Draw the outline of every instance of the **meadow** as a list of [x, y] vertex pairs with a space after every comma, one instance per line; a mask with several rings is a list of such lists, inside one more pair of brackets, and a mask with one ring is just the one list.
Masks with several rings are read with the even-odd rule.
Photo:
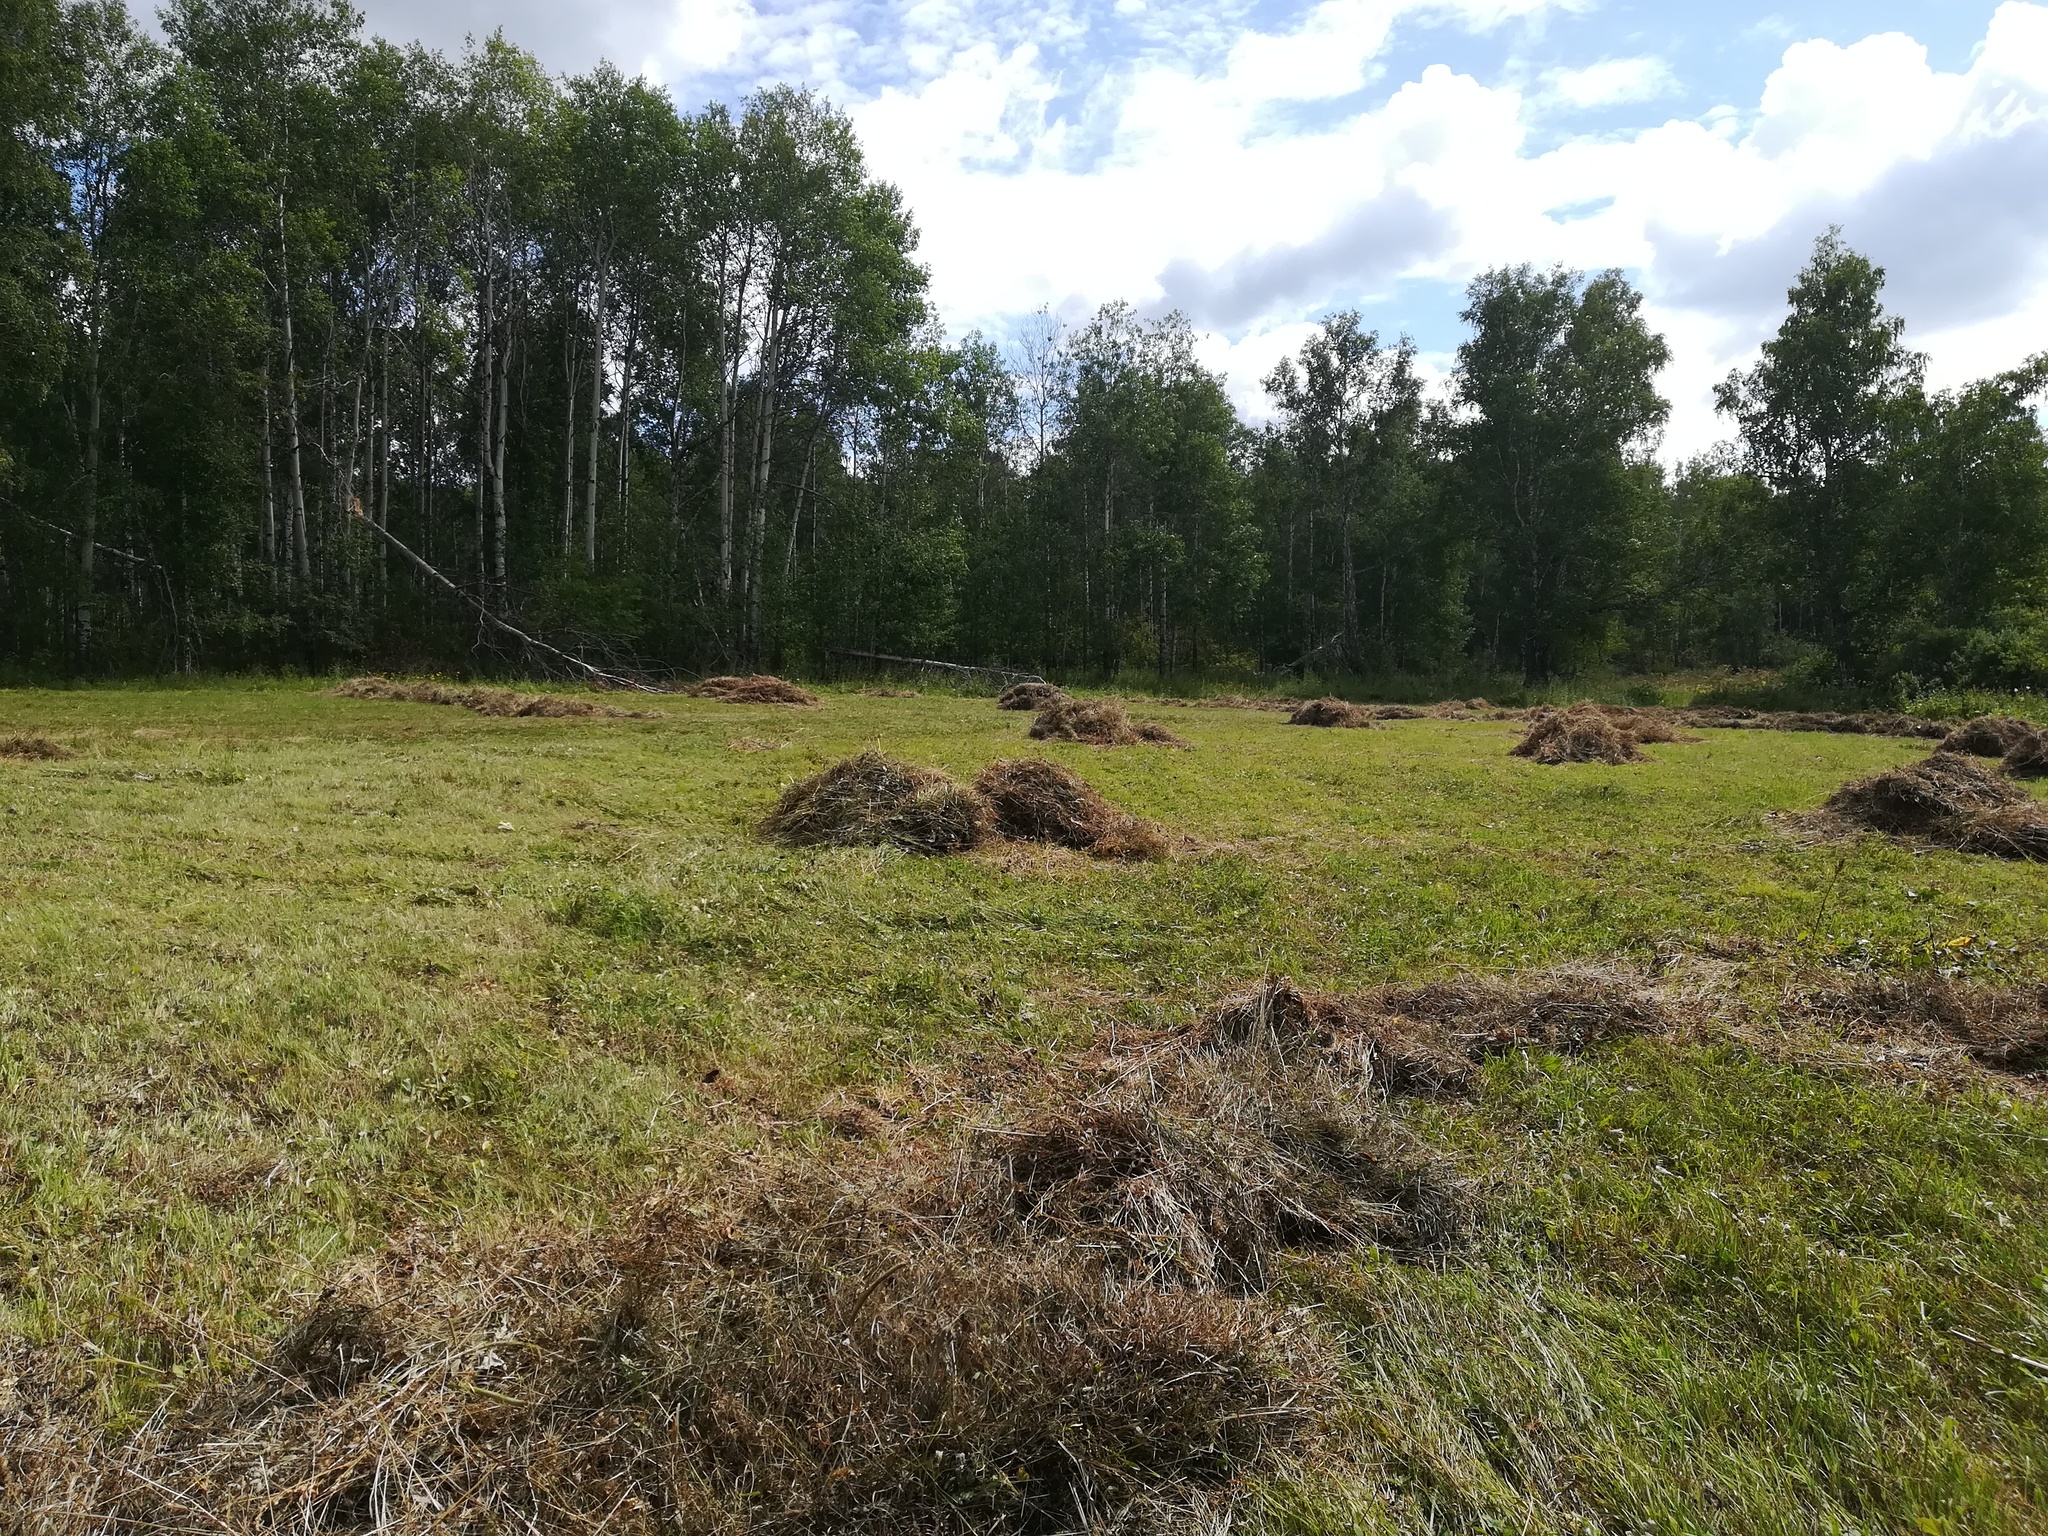
[[[455, 1251], [535, 1232], [603, 1234], [668, 1189], [715, 1193], [735, 1168], [842, 1157], [836, 1119], [858, 1104], [904, 1120], [1006, 1066], [1184, 1026], [1261, 976], [1340, 994], [1392, 983], [1600, 972], [1661, 993], [1684, 1026], [1572, 1052], [1520, 1049], [1488, 1058], [1467, 1094], [1393, 1101], [1384, 1110], [1470, 1191], [1470, 1233], [1426, 1258], [1366, 1246], [1290, 1259], [1276, 1292], [1338, 1361], [1338, 1387], [1315, 1428], [1229, 1484], [1238, 1531], [2024, 1532], [2048, 1529], [2048, 1125], [2038, 1078], [1990, 1070], [1909, 1030], [1846, 1030], [1797, 1000], [1878, 977], [2025, 991], [2048, 981], [2041, 866], [1818, 833], [1804, 818], [1841, 782], [1925, 755], [1918, 740], [1715, 730], [1628, 767], [1547, 767], [1508, 757], [1515, 724], [1422, 719], [1319, 732], [1259, 710], [1132, 705], [1189, 740], [1190, 750], [1038, 744], [985, 697], [828, 692], [814, 710], [657, 698], [655, 719], [493, 719], [459, 708], [329, 697], [318, 683], [221, 683], [0, 693], [0, 732], [47, 736], [76, 755], [0, 766], [0, 1433], [36, 1410], [31, 1389], [61, 1356], [77, 1410], [112, 1441], [184, 1392], [257, 1362], [349, 1268], [409, 1242]], [[755, 834], [784, 784], [869, 744], [967, 780], [995, 756], [1051, 756], [1177, 838], [1170, 859], [1126, 865], [1020, 843], [935, 859], [885, 849], [787, 850]]]

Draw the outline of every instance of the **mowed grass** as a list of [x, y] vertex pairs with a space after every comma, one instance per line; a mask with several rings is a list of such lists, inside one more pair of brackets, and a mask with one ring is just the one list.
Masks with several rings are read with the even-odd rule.
[[[818, 1112], [838, 1092], [936, 1097], [988, 1060], [1191, 1018], [1230, 987], [1273, 970], [1320, 988], [1584, 960], [1718, 971], [1758, 1003], [1846, 968], [2042, 980], [2043, 868], [1808, 835], [1792, 821], [1845, 779], [1915, 758], [1925, 742], [1722, 731], [1631, 768], [1545, 768], [1507, 757], [1513, 725], [1409, 721], [1366, 732], [1294, 729], [1270, 712], [1138, 707], [1193, 741], [1193, 751], [1042, 746], [984, 699], [831, 694], [808, 712], [662, 698], [662, 720], [495, 720], [455, 708], [325, 698], [310, 684], [0, 694], [0, 733], [44, 734], [79, 750], [71, 760], [0, 763], [0, 1334], [90, 1349], [109, 1422], [133, 1421], [177, 1381], [256, 1356], [346, 1261], [420, 1230], [461, 1243], [535, 1221], [600, 1228], [678, 1177], [715, 1188], [719, 1169], [777, 1148], [827, 1147]], [[1481, 1233], [1451, 1262], [1421, 1266], [1370, 1253], [1303, 1260], [1288, 1287], [1347, 1348], [1348, 1409], [1303, 1463], [1247, 1495], [1251, 1525], [1285, 1531], [2027, 1531], [2048, 1528], [2048, 1113], [2014, 1081], [1880, 1074], [1706, 1029], [1690, 1040], [1636, 1040], [1583, 1057], [1496, 1061], [1471, 1100], [1396, 1109], [1479, 1187]], [[1192, 841], [1169, 863], [1126, 867], [1014, 847], [937, 861], [882, 851], [791, 852], [762, 844], [752, 827], [787, 781], [867, 744], [970, 778], [990, 757], [1042, 752]]]

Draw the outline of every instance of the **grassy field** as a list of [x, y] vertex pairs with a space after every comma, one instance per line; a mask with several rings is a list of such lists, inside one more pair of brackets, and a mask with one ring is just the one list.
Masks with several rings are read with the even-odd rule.
[[1796, 820], [1844, 780], [1923, 755], [1921, 741], [1753, 731], [1652, 748], [1645, 766], [1545, 768], [1507, 757], [1513, 725], [1416, 720], [1369, 731], [1307, 731], [1253, 710], [1154, 708], [1194, 749], [1033, 747], [1188, 840], [1168, 862], [1120, 866], [1019, 844], [950, 859], [768, 847], [751, 830], [786, 782], [868, 743], [969, 779], [989, 758], [1022, 753], [1027, 719], [975, 698], [828, 695], [815, 711], [659, 699], [657, 720], [491, 719], [458, 708], [334, 699], [303, 683], [0, 694], [0, 731], [48, 735], [77, 757], [0, 764], [0, 1335], [89, 1354], [95, 1411], [117, 1432], [173, 1390], [258, 1354], [346, 1264], [407, 1234], [468, 1243], [534, 1226], [603, 1227], [674, 1182], [711, 1184], [736, 1161], [824, 1147], [831, 1103], [906, 1094], [1029, 1047], [1044, 1053], [1186, 1021], [1268, 971], [1323, 989], [1598, 962], [1703, 998], [1695, 1028], [1569, 1057], [1523, 1052], [1489, 1062], [1469, 1098], [1401, 1104], [1400, 1119], [1474, 1185], [1479, 1227], [1459, 1253], [1425, 1264], [1370, 1250], [1303, 1260], [1285, 1284], [1342, 1351], [1343, 1404], [1311, 1446], [1242, 1489], [1237, 1528], [1285, 1531], [2023, 1532], [2048, 1528], [2048, 1118], [2035, 1083], [1837, 1038], [1778, 1013], [1782, 997], [1868, 972], [2028, 984], [2048, 979], [2042, 867], [1810, 835]]

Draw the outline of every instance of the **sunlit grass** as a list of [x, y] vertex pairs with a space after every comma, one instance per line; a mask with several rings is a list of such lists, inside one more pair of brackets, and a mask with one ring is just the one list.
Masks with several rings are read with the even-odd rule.
[[[344, 1261], [409, 1228], [474, 1233], [537, 1217], [603, 1225], [653, 1182], [712, 1168], [748, 1143], [807, 1136], [825, 1095], [1018, 1044], [1082, 1042], [1116, 1022], [1171, 1022], [1266, 969], [1331, 989], [1466, 969], [1513, 970], [1571, 960], [1720, 963], [1757, 996], [1821, 966], [1950, 966], [2036, 979], [2048, 888], [2038, 867], [1809, 837], [1788, 822], [1846, 778], [1919, 756], [1924, 742], [1724, 731], [1633, 768], [1546, 768], [1506, 757], [1512, 725], [1411, 721], [1369, 731], [1296, 730], [1269, 712], [1156, 708], [1195, 750], [1042, 748], [984, 699], [832, 695], [813, 712], [663, 699], [661, 720], [489, 720], [455, 708], [335, 700], [304, 684], [0, 695], [0, 732], [44, 733], [79, 750], [72, 760], [1, 763], [0, 1329], [99, 1349], [107, 1408], [133, 1412], [174, 1374], [235, 1363]], [[1497, 1063], [1472, 1102], [1402, 1111], [1485, 1190], [1485, 1234], [1471, 1254], [1440, 1270], [1367, 1257], [1305, 1264], [1293, 1284], [1355, 1350], [1351, 1417], [1328, 1454], [1267, 1498], [1271, 1521], [1297, 1530], [2028, 1530], [2041, 1525], [2044, 1393], [2048, 1298], [2048, 1116], [1998, 1087], [1936, 1090], [1708, 1043], [1638, 1042], [1581, 1060]], [[990, 757], [1042, 750], [1191, 842], [1167, 864], [1124, 866], [1024, 851], [931, 861], [881, 851], [786, 852], [751, 835], [780, 785], [866, 743], [970, 778]]]

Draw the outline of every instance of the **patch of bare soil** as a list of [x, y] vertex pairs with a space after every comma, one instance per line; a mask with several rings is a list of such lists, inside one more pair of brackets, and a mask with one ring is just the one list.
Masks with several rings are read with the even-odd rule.
[[1302, 704], [1289, 715], [1290, 725], [1357, 729], [1372, 728], [1376, 718], [1372, 711], [1333, 696], [1326, 696]]
[[1132, 721], [1122, 703], [1113, 699], [1088, 700], [1060, 698], [1041, 708], [1028, 733], [1032, 739], [1075, 742], [1104, 746], [1155, 744], [1185, 747], [1191, 744], [1159, 724]]
[[1054, 684], [1042, 682], [1020, 682], [1008, 686], [996, 698], [996, 707], [1001, 710], [1016, 711], [1038, 711], [1055, 701], [1067, 698], [1064, 691]]
[[2010, 779], [1986, 769], [1975, 757], [1939, 750], [1922, 761], [1845, 784], [1827, 799], [1825, 811], [1839, 822], [1856, 828], [1921, 840], [1960, 851], [2031, 860], [2048, 860], [2048, 809]]
[[707, 678], [681, 691], [692, 696], [733, 704], [759, 704], [809, 707], [821, 704], [819, 696], [803, 687], [771, 675], [757, 674], [748, 676], [718, 676]]
[[1941, 741], [1939, 751], [2002, 759], [2016, 742], [2032, 734], [2034, 729], [2029, 722], [2012, 717], [1984, 715], [1972, 719], [1954, 728]]
[[78, 755], [74, 749], [40, 735], [10, 735], [0, 738], [0, 757], [25, 761], [70, 759]]
[[880, 1136], [871, 1111], [823, 1157], [762, 1160], [649, 1198], [602, 1234], [543, 1231], [489, 1249], [418, 1235], [344, 1275], [249, 1369], [175, 1385], [159, 1414], [124, 1432], [95, 1420], [82, 1369], [67, 1383], [51, 1351], [7, 1357], [0, 1448], [12, 1510], [43, 1536], [107, 1530], [524, 1530], [659, 1533], [1183, 1531], [1228, 1526], [1238, 1489], [1310, 1433], [1332, 1399], [1338, 1362], [1309, 1316], [1264, 1294], [1286, 1254], [1378, 1243], [1404, 1254], [1434, 1253], [1458, 1240], [1468, 1221], [1469, 1194], [1395, 1125], [1329, 1072], [1241, 1050], [1158, 1048], [1139, 1071], [1060, 1067], [1035, 1084], [1036, 1100], [987, 1105], [987, 1118], [919, 1149]]
[[944, 854], [964, 851], [978, 845], [990, 831], [989, 806], [976, 791], [959, 785], [938, 771], [903, 762], [871, 748], [789, 786], [761, 825], [768, 838], [790, 846], [851, 846], [892, 844], [920, 854]]
[[1099, 858], [1130, 860], [1165, 858], [1168, 841], [1158, 828], [1117, 808], [1071, 770], [1045, 759], [998, 759], [986, 765], [973, 786], [988, 803], [998, 832], [1006, 838], [1051, 843], [1088, 852]]
[[572, 695], [528, 695], [505, 689], [482, 687], [461, 687], [430, 681], [406, 683], [379, 677], [360, 677], [348, 680], [329, 691], [332, 696], [364, 700], [459, 706], [487, 716], [502, 718], [663, 718], [658, 711], [631, 710]]

